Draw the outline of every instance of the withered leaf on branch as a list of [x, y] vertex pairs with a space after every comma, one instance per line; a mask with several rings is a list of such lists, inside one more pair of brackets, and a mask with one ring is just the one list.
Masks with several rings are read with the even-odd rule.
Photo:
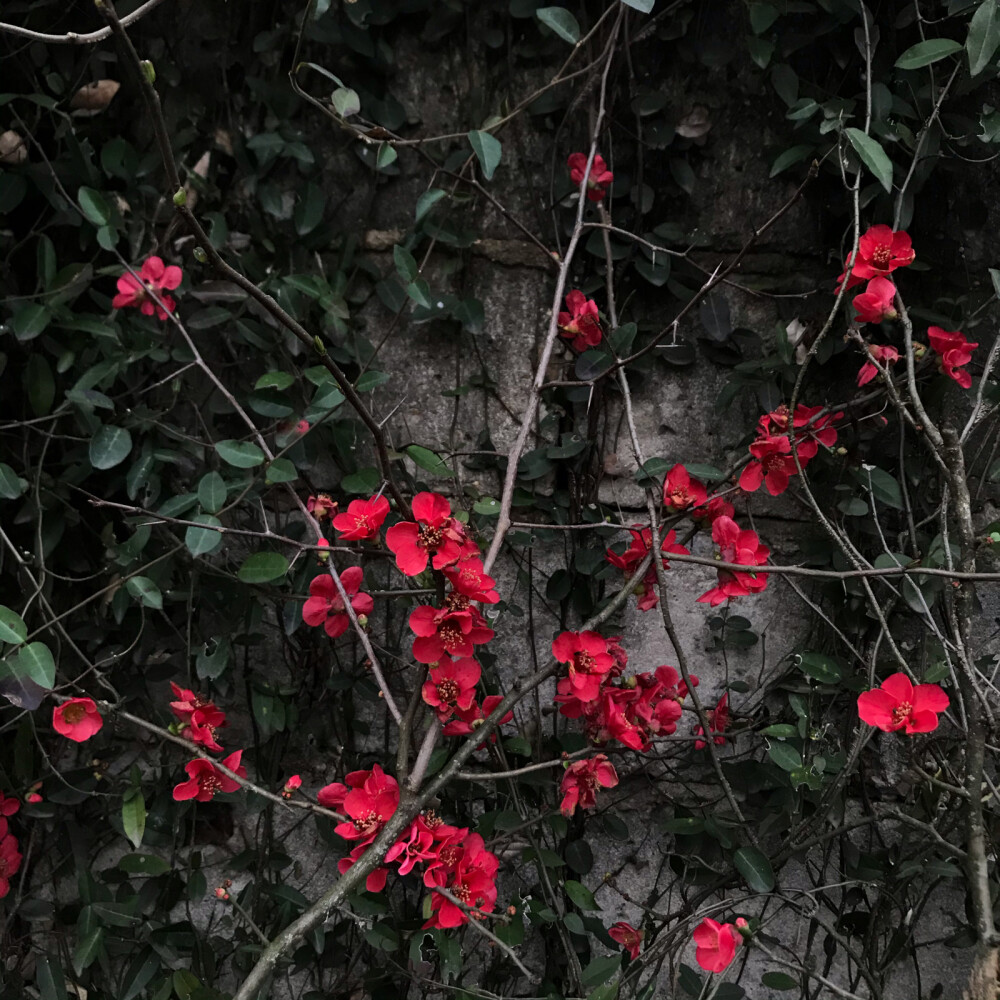
[[70, 101], [70, 106], [73, 110], [85, 113], [95, 114], [105, 110], [117, 93], [121, 86], [119, 82], [111, 79], [102, 79], [82, 86], [73, 96]]

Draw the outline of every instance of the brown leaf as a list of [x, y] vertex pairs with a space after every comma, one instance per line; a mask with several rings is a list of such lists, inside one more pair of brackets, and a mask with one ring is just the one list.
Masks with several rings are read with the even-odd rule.
[[704, 137], [712, 128], [712, 124], [709, 119], [709, 109], [702, 105], [694, 105], [681, 119], [678, 123], [675, 130], [677, 134], [685, 138], [696, 139]]
[[21, 164], [27, 160], [28, 152], [25, 140], [15, 131], [10, 130], [0, 133], [0, 163], [11, 165]]
[[120, 88], [120, 82], [110, 79], [102, 79], [83, 86], [74, 94], [70, 101], [70, 107], [75, 110], [79, 110], [94, 113], [102, 111], [108, 106]]

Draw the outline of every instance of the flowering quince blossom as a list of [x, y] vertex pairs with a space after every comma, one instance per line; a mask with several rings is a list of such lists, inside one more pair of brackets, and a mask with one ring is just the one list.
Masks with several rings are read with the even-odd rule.
[[583, 701], [590, 701], [596, 698], [600, 688], [601, 678], [614, 667], [614, 659], [607, 651], [607, 642], [598, 633], [590, 631], [576, 632], [564, 631], [552, 642], [552, 654], [557, 661], [568, 665], [568, 681], [576, 697]]
[[[459, 847], [447, 840], [438, 855], [438, 860], [427, 869], [424, 876], [425, 885], [429, 888], [441, 887], [446, 889], [466, 907], [486, 913], [494, 911], [497, 895], [495, 881], [500, 859], [486, 848], [482, 836], [468, 833]], [[468, 923], [470, 916], [482, 920], [478, 913], [470, 914], [438, 892], [431, 892], [431, 918], [423, 925], [423, 929], [456, 927]]]
[[[889, 345], [873, 345], [868, 345], [868, 351], [876, 361], [887, 367], [899, 360], [899, 353], [897, 349]], [[861, 387], [872, 381], [879, 372], [875, 364], [870, 361], [866, 361], [859, 370], [857, 378], [857, 386]]]
[[[631, 577], [648, 553], [651, 542], [651, 529], [637, 524], [630, 529], [631, 539], [630, 547], [620, 556], [611, 547], [607, 551], [607, 561], [621, 569], [626, 577]], [[644, 611], [657, 607], [659, 599], [657, 574], [655, 566], [651, 564], [642, 581], [635, 587], [635, 593], [639, 597], [638, 606], [639, 610]], [[663, 552], [688, 555], [690, 550], [676, 543], [676, 530], [672, 530], [665, 535], [661, 548]], [[669, 562], [665, 558], [661, 560], [664, 569], [669, 569]]]
[[[707, 713], [710, 730], [715, 745], [725, 745], [726, 739], [723, 733], [727, 730], [730, 720], [728, 697], [728, 692], [724, 692], [714, 710]], [[706, 741], [700, 739], [695, 741], [694, 746], [696, 750], [704, 749], [707, 745]], [[693, 731], [696, 736], [704, 735], [703, 727], [699, 726]]]
[[[607, 165], [601, 155], [597, 154], [593, 160], [587, 182], [587, 199], [596, 202], [602, 201], [614, 178], [613, 173], [607, 169]], [[571, 182], [579, 188], [585, 175], [588, 156], [581, 152], [571, 153], [567, 160]]]
[[691, 477], [684, 465], [676, 463], [668, 472], [664, 482], [663, 493], [663, 502], [665, 506], [676, 512], [680, 512], [699, 507], [706, 503], [707, 495], [707, 488], [699, 481]]
[[938, 361], [941, 371], [959, 384], [963, 389], [971, 388], [971, 376], [967, 371], [959, 369], [971, 361], [972, 353], [979, 345], [978, 343], [969, 343], [961, 332], [948, 332], [939, 327], [932, 326], [927, 329], [931, 348], [939, 355]]
[[[913, 262], [915, 255], [909, 235], [904, 231], [894, 231], [887, 225], [879, 224], [871, 227], [860, 238], [857, 252], [848, 282], [848, 288], [875, 277], [885, 277], [897, 268], [907, 266]], [[838, 278], [837, 291], [846, 276], [842, 274]], [[847, 265], [845, 260], [845, 273]]]
[[350, 503], [346, 512], [341, 513], [332, 518], [332, 523], [343, 541], [368, 540], [376, 538], [390, 509], [389, 501], [384, 496], [375, 496], [365, 500], [355, 500]]
[[642, 940], [644, 935], [642, 931], [635, 928], [627, 922], [621, 921], [615, 923], [608, 930], [608, 934], [613, 940], [622, 945], [632, 960], [636, 959], [640, 953]]
[[322, 521], [325, 517], [330, 516], [338, 509], [339, 503], [335, 501], [327, 494], [323, 493], [314, 496], [310, 496], [307, 501], [306, 507], [308, 512], [314, 516], [317, 520]]
[[386, 855], [386, 862], [398, 862], [399, 875], [407, 875], [420, 862], [437, 861], [441, 841], [461, 841], [468, 832], [447, 824], [432, 811], [416, 816], [409, 827], [389, 850]]
[[494, 637], [494, 631], [487, 626], [485, 620], [477, 609], [471, 606], [469, 598], [453, 592], [446, 599], [446, 606], [440, 609], [424, 605], [416, 607], [410, 614], [409, 626], [416, 636], [412, 649], [413, 656], [420, 663], [434, 663], [448, 657], [469, 657], [473, 655], [475, 645], [486, 643]]
[[[741, 529], [731, 517], [721, 516], [712, 525], [712, 539], [718, 544], [721, 561], [749, 566], [763, 565], [770, 556], [770, 548], [761, 544], [756, 533], [748, 529]], [[747, 596], [763, 591], [767, 585], [767, 575], [721, 569], [718, 572], [718, 584], [697, 598], [698, 602], [709, 603], [713, 608], [733, 597]]]
[[758, 438], [749, 447], [752, 460], [742, 471], [739, 481], [740, 488], [748, 492], [755, 492], [763, 482], [771, 496], [779, 495], [787, 489], [791, 476], [797, 473], [796, 464], [791, 455], [791, 443], [787, 436], [768, 436]]
[[456, 564], [446, 567], [443, 571], [445, 576], [458, 594], [476, 602], [494, 604], [499, 601], [499, 595], [494, 588], [496, 582], [485, 573], [483, 561], [477, 556], [469, 555], [459, 560]]
[[721, 924], [711, 918], [705, 918], [693, 932], [693, 939], [696, 946], [695, 960], [703, 970], [714, 973], [723, 972], [732, 962], [735, 957], [736, 946], [743, 940], [740, 931], [749, 927], [745, 918], [738, 918], [735, 924]]
[[594, 300], [587, 299], [581, 291], [573, 290], [566, 295], [566, 311], [559, 312], [557, 321], [561, 336], [569, 340], [573, 349], [581, 353], [590, 347], [596, 347], [601, 343], [602, 335], [598, 308]]
[[180, 722], [180, 734], [214, 752], [221, 752], [223, 747], [216, 742], [216, 731], [228, 725], [225, 714], [211, 701], [202, 699], [191, 690], [182, 688], [171, 681], [171, 687], [176, 701], [170, 703], [170, 708]]
[[858, 711], [861, 721], [887, 732], [894, 732], [904, 728], [907, 734], [923, 733], [935, 730], [939, 725], [938, 715], [949, 707], [949, 698], [939, 685], [931, 683], [914, 686], [906, 675], [900, 672], [890, 676], [878, 688], [862, 693], [858, 698]]
[[425, 571], [429, 558], [434, 569], [440, 570], [458, 561], [463, 555], [478, 554], [478, 548], [466, 536], [463, 526], [452, 516], [450, 504], [446, 498], [436, 493], [422, 492], [413, 497], [412, 508], [415, 522], [401, 522], [393, 525], [386, 531], [386, 543], [395, 555], [397, 568], [406, 576], [415, 576]]
[[612, 788], [618, 784], [618, 776], [615, 769], [605, 754], [598, 754], [591, 758], [575, 762], [567, 767], [561, 782], [562, 801], [560, 807], [562, 814], [567, 817], [572, 816], [578, 806], [583, 809], [596, 808], [598, 788]]
[[691, 513], [691, 518], [708, 526], [713, 525], [718, 518], [723, 517], [733, 518], [736, 509], [721, 497], [716, 496], [712, 498], [704, 505], [695, 509]]
[[477, 661], [468, 656], [455, 661], [447, 660], [438, 663], [429, 670], [429, 679], [423, 684], [422, 693], [423, 701], [435, 710], [441, 723], [447, 721], [456, 710], [469, 711], [475, 700], [475, 691], [481, 676], [481, 667]]
[[296, 791], [301, 787], [302, 781], [301, 776], [296, 774], [288, 778], [284, 785], [282, 792], [282, 798], [287, 799], [291, 799]]
[[17, 798], [12, 796], [5, 796], [3, 792], [0, 792], [0, 817], [9, 817], [15, 814], [19, 811], [21, 804]]
[[[177, 801], [195, 799], [200, 802], [210, 801], [217, 792], [229, 793], [239, 790], [240, 785], [209, 761], [199, 758], [185, 764], [185, 770], [189, 777], [188, 781], [179, 784], [173, 788], [173, 798]], [[241, 763], [242, 750], [238, 750], [222, 760], [221, 764], [240, 777], [244, 779], [247, 775], [246, 767]]]
[[843, 417], [843, 412], [821, 414], [824, 408], [820, 406], [810, 407], [803, 404], [797, 404], [789, 429], [789, 408], [784, 405], [760, 418], [758, 422], [758, 437], [766, 437], [772, 434], [788, 434], [790, 428], [794, 434], [796, 451], [803, 466], [815, 457], [821, 445], [831, 449], [837, 440], [837, 431], [834, 423]]
[[[176, 304], [173, 298], [163, 292], [178, 288], [183, 276], [181, 269], [176, 266], [166, 266], [159, 256], [150, 256], [143, 264], [139, 272], [140, 281], [130, 272], [122, 275], [117, 281], [118, 293], [111, 302], [114, 309], [137, 307], [144, 315], [151, 316], [155, 313], [160, 320], [166, 320], [168, 313], [175, 312]], [[150, 295], [150, 291], [155, 291], [162, 304], [155, 302]]]
[[881, 277], [875, 277], [869, 281], [864, 293], [854, 297], [853, 304], [856, 311], [855, 320], [861, 323], [879, 323], [886, 319], [897, 319], [897, 314], [894, 304], [896, 289], [892, 281]]
[[18, 849], [18, 840], [9, 832], [7, 819], [0, 816], [0, 898], [5, 897], [10, 891], [10, 880], [19, 870], [22, 860], [22, 856]]
[[[350, 622], [343, 600], [331, 576], [324, 572], [310, 582], [310, 597], [304, 604], [302, 614], [304, 622], [311, 626], [323, 625], [328, 635], [335, 639], [345, 633]], [[373, 597], [359, 590], [363, 580], [363, 571], [360, 566], [346, 568], [340, 575], [340, 580], [356, 615], [369, 615], [374, 607]]]
[[103, 720], [93, 699], [86, 697], [70, 698], [54, 709], [52, 725], [56, 732], [76, 742], [87, 741], [103, 727]]
[[[482, 723], [485, 719], [491, 715], [503, 699], [502, 695], [489, 695], [484, 698], [481, 705], [474, 702], [468, 710], [456, 709], [456, 718], [448, 722], [442, 730], [444, 736], [464, 736], [473, 733]], [[513, 712], [509, 711], [501, 717], [500, 726], [513, 720]], [[489, 738], [492, 743], [496, 743], [498, 732], [494, 731]], [[486, 744], [481, 744], [478, 749], [482, 749]]]

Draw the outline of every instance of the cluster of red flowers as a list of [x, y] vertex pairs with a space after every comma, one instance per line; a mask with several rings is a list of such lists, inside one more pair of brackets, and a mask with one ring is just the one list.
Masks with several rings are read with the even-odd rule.
[[10, 880], [19, 870], [22, 860], [22, 856], [18, 849], [19, 845], [15, 836], [9, 832], [8, 818], [14, 815], [20, 809], [20, 803], [16, 798], [6, 797], [0, 791], [0, 898], [5, 897], [10, 891]]
[[[425, 886], [433, 891], [430, 902], [431, 916], [424, 928], [445, 928], [459, 926], [494, 910], [497, 896], [495, 881], [499, 865], [497, 856], [486, 849], [481, 835], [445, 823], [431, 811], [417, 816], [386, 854], [385, 862], [397, 864], [400, 875], [406, 875], [419, 863], [426, 865], [423, 877]], [[322, 788], [316, 796], [320, 804], [343, 813], [346, 818], [334, 829], [338, 836], [356, 843], [349, 855], [338, 863], [341, 875], [349, 870], [374, 840], [399, 806], [400, 794], [397, 781], [376, 764], [372, 769], [353, 772], [345, 776], [345, 783], [333, 783]], [[367, 876], [366, 887], [369, 891], [381, 891], [386, 883], [388, 868], [382, 865]], [[463, 905], [458, 905], [442, 893], [433, 890], [445, 890]]]
[[[724, 692], [713, 711], [706, 713], [709, 725], [709, 733], [712, 737], [715, 745], [723, 745], [727, 742], [724, 733], [728, 728], [730, 720], [730, 714], [728, 698], [728, 692]], [[697, 750], [703, 749], [708, 745], [704, 739], [697, 739], [694, 745]], [[703, 727], [699, 726], [694, 731], [696, 736], [705, 736]]]
[[[673, 734], [682, 713], [681, 704], [689, 689], [673, 667], [663, 665], [653, 670], [622, 679], [628, 656], [616, 638], [606, 639], [594, 632], [566, 632], [560, 634], [553, 643], [552, 652], [556, 660], [567, 665], [567, 676], [558, 680], [555, 700], [564, 716], [573, 719], [582, 718], [587, 736], [595, 745], [602, 745], [613, 739], [637, 751], [646, 752], [655, 737]], [[691, 682], [696, 685], [698, 679], [692, 675]]]
[[[605, 161], [601, 155], [597, 153], [594, 157], [587, 180], [586, 196], [591, 202], [601, 202], [604, 198], [614, 179], [613, 173], [608, 169]], [[586, 171], [588, 156], [581, 151], [570, 154], [567, 160], [571, 182], [578, 187], [583, 183]]]
[[[651, 540], [651, 529], [637, 524], [630, 529], [631, 543], [628, 549], [620, 555], [611, 548], [607, 549], [607, 561], [621, 570], [627, 578], [633, 575], [650, 550]], [[638, 597], [638, 610], [645, 611], [657, 607], [659, 600], [655, 565], [651, 564], [640, 583], [636, 587], [634, 592]], [[689, 550], [676, 542], [676, 530], [670, 530], [666, 534], [660, 547], [663, 553], [689, 554]], [[662, 561], [663, 569], [669, 569], [669, 562], [665, 557]]]
[[599, 346], [602, 339], [602, 329], [600, 324], [598, 308], [594, 300], [586, 298], [583, 292], [574, 289], [566, 297], [566, 311], [560, 311], [557, 320], [560, 335], [570, 341], [570, 346], [575, 350], [582, 353], [586, 349]]
[[[721, 561], [750, 567], [764, 564], [770, 556], [770, 548], [761, 544], [758, 535], [750, 529], [741, 529], [730, 516], [719, 516], [712, 525], [712, 536], [718, 547]], [[734, 597], [748, 596], [766, 589], [768, 577], [764, 574], [719, 568], [717, 584], [699, 597], [697, 601], [715, 607]]]
[[932, 326], [927, 329], [931, 348], [938, 354], [938, 364], [942, 373], [953, 379], [962, 389], [971, 388], [971, 375], [962, 367], [971, 361], [972, 351], [978, 347], [978, 343], [969, 343], [960, 331], [948, 332], [937, 326]]
[[598, 754], [586, 760], [581, 760], [567, 766], [561, 784], [561, 792], [563, 796], [560, 808], [564, 816], [571, 817], [578, 806], [583, 809], [591, 809], [596, 807], [596, 796], [598, 788], [612, 788], [618, 784], [618, 774], [605, 754]]
[[[112, 305], [115, 309], [132, 307], [139, 308], [144, 315], [151, 316], [155, 313], [158, 319], [162, 320], [175, 311], [176, 304], [173, 298], [165, 292], [175, 290], [180, 285], [183, 275], [181, 269], [176, 266], [166, 266], [159, 256], [151, 256], [142, 264], [138, 278], [131, 272], [124, 273], [117, 281], [118, 294], [113, 298]], [[160, 302], [154, 301], [150, 292], [155, 293]]]

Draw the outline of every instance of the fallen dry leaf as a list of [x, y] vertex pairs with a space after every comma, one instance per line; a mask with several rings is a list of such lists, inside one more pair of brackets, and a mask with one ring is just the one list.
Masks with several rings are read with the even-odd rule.
[[103, 111], [110, 103], [120, 88], [120, 82], [110, 79], [102, 79], [83, 86], [74, 94], [70, 101], [70, 107], [75, 110], [93, 114]]
[[17, 165], [26, 161], [28, 156], [27, 146], [24, 139], [15, 131], [9, 130], [0, 133], [0, 163], [11, 165]]
[[696, 105], [681, 118], [675, 129], [677, 134], [685, 138], [696, 139], [704, 137], [712, 129], [712, 124], [709, 119], [709, 109], [702, 105]]

